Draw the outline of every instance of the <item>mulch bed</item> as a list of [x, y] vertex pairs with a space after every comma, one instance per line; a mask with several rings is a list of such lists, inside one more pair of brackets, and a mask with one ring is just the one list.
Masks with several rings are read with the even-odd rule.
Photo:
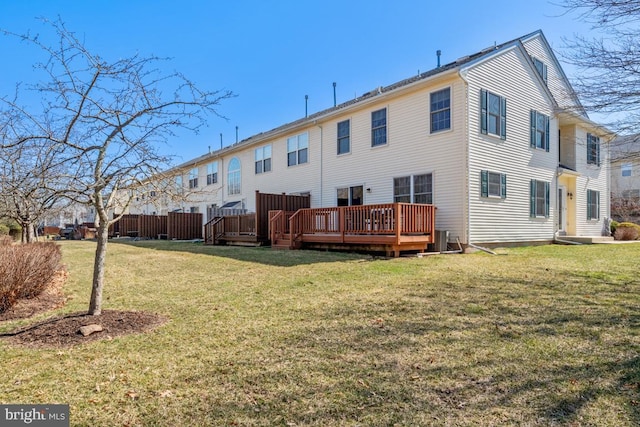
[[[0, 339], [12, 344], [38, 348], [64, 348], [99, 340], [108, 340], [118, 336], [149, 331], [167, 322], [169, 318], [158, 314], [136, 311], [103, 310], [99, 316], [89, 315], [85, 312], [74, 313], [56, 317], [6, 333], [0, 334]], [[62, 287], [67, 276], [67, 272], [60, 272], [45, 291], [37, 297], [19, 301], [14, 307], [0, 314], [0, 322], [31, 317], [37, 314], [62, 307], [66, 300], [62, 292]], [[80, 327], [95, 324], [102, 326], [103, 330], [84, 337], [80, 332]]]
[[[119, 336], [147, 331], [166, 323], [167, 318], [157, 314], [135, 311], [104, 310], [100, 316], [89, 315], [85, 312], [70, 314], [53, 318], [9, 333], [0, 334], [0, 338], [5, 339], [14, 344], [42, 348], [61, 348], [68, 347], [98, 340], [109, 339]], [[80, 332], [80, 327], [98, 323], [104, 330], [84, 337]]]

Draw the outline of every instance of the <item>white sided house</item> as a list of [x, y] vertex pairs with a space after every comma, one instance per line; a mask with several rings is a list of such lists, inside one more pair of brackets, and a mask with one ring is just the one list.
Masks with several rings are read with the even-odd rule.
[[255, 210], [255, 192], [310, 195], [311, 208], [403, 202], [435, 205], [435, 225], [437, 230], [447, 230], [451, 241], [458, 239], [463, 244], [497, 245], [551, 242], [559, 236], [600, 236], [609, 213], [608, 140], [614, 135], [588, 118], [541, 30], [522, 37], [487, 49], [388, 86], [381, 87], [352, 100], [184, 163], [172, 171], [180, 175], [180, 184], [194, 192], [192, 202], [158, 208], [140, 203], [131, 208], [131, 213], [162, 213], [176, 209], [206, 214], [211, 206]]

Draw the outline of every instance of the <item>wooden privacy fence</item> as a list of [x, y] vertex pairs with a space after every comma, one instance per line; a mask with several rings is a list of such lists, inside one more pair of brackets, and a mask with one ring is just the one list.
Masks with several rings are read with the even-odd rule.
[[277, 194], [261, 193], [256, 190], [256, 211], [257, 215], [256, 232], [258, 239], [265, 241], [270, 240], [269, 221], [269, 211], [281, 210], [294, 212], [300, 209], [310, 208], [310, 195], [303, 196], [297, 195]]
[[112, 238], [114, 236], [127, 237], [125, 236], [147, 239], [154, 239], [164, 237], [168, 239], [187, 240], [198, 239], [202, 239], [202, 214], [198, 213], [187, 213], [171, 212], [167, 215], [136, 215], [132, 214], [124, 215], [115, 223], [110, 226], [109, 234]]
[[242, 244], [261, 244], [266, 243], [270, 240], [269, 221], [270, 223], [269, 212], [275, 210], [296, 211], [310, 206], [310, 196], [261, 193], [256, 191], [256, 213], [228, 214], [222, 210], [222, 215], [211, 218], [204, 226], [205, 244], [225, 244], [229, 243]]
[[187, 213], [169, 212], [167, 222], [167, 231], [168, 239], [187, 240], [203, 238], [203, 222], [201, 213]]

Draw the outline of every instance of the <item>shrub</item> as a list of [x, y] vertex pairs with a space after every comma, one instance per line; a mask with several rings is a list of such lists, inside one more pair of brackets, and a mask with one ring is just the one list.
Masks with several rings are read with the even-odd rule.
[[5, 218], [0, 218], [0, 235], [14, 235], [12, 236], [20, 235], [21, 231], [20, 225], [14, 220], [9, 219]]
[[614, 238], [617, 240], [637, 240], [640, 236], [640, 226], [633, 223], [625, 222], [621, 222], [623, 223], [619, 223], [614, 234]]
[[46, 287], [60, 267], [61, 254], [60, 247], [53, 242], [47, 243], [36, 243], [12, 245], [0, 245], [0, 313], [5, 311], [15, 304], [18, 299], [25, 298], [32, 298], [40, 294]]
[[4, 235], [0, 234], [0, 247], [4, 246], [8, 246], [13, 244], [14, 242], [14, 238], [8, 235]]
[[619, 222], [612, 220], [610, 224], [610, 231], [612, 236], [615, 235], [616, 230], [619, 225]]

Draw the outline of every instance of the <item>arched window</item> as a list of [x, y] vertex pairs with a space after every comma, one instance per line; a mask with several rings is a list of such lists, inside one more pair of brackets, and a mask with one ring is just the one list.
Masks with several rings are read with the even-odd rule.
[[228, 195], [241, 194], [241, 167], [239, 159], [235, 157], [230, 160], [228, 167], [227, 186], [228, 184]]

